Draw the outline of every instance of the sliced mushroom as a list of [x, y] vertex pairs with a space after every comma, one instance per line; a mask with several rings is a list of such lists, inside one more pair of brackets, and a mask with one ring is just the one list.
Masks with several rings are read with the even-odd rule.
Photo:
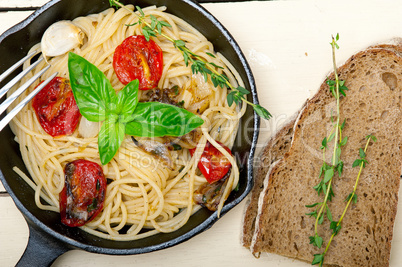
[[169, 151], [168, 146], [163, 143], [157, 141], [153, 139], [147, 138], [135, 139], [133, 136], [131, 137], [135, 145], [140, 148], [147, 153], [163, 161], [168, 168], [173, 169], [174, 169], [174, 164]]
[[229, 179], [227, 178], [230, 176], [231, 170], [229, 170], [229, 172], [220, 180], [211, 184], [207, 182], [201, 185], [194, 193], [193, 199], [195, 203], [203, 206], [207, 208], [212, 211], [216, 211], [218, 207], [226, 187]]

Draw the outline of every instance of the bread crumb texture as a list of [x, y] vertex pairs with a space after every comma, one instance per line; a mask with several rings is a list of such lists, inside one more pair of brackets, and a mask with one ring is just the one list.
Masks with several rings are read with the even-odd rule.
[[258, 199], [263, 188], [264, 179], [266, 176], [271, 165], [275, 162], [283, 158], [284, 154], [289, 151], [291, 145], [293, 133], [293, 126], [295, 122], [295, 119], [293, 119], [285, 125], [272, 137], [268, 141], [265, 147], [261, 153], [256, 159], [255, 164], [256, 170], [254, 176], [254, 185], [250, 195], [249, 201], [243, 219], [242, 239], [241, 239], [243, 246], [249, 248], [251, 243], [255, 228], [255, 223], [258, 210]]
[[[343, 147], [341, 158], [345, 163], [342, 177], [334, 176], [333, 189], [335, 196], [329, 205], [334, 221], [339, 219], [346, 205], [345, 199], [352, 191], [359, 169], [352, 168], [352, 164], [359, 156], [358, 149], [364, 147], [367, 135], [372, 134], [378, 138], [376, 143], [370, 143], [366, 158], [369, 163], [363, 171], [357, 189], [358, 203], [350, 206], [342, 223], [342, 229], [334, 239], [325, 257], [325, 264], [343, 266], [388, 266], [399, 191], [399, 178], [401, 174], [401, 118], [402, 60], [399, 46], [383, 46], [373, 47], [352, 56], [338, 71], [339, 75], [349, 89], [346, 93], [346, 97], [341, 97], [340, 110], [340, 120], [347, 120], [342, 135], [348, 137], [348, 143]], [[262, 194], [256, 222], [250, 249], [253, 253], [262, 252], [275, 253], [289, 257], [311, 262], [314, 254], [322, 253], [331, 234], [327, 218], [319, 228], [319, 234], [324, 240], [323, 246], [320, 250], [309, 243], [309, 236], [313, 236], [315, 219], [304, 214], [314, 210], [304, 206], [322, 201], [324, 196], [318, 196], [313, 187], [321, 181], [318, 177], [323, 158], [321, 143], [324, 137], [329, 135], [332, 128], [331, 116], [337, 116], [335, 99], [330, 93], [325, 81], [315, 96], [307, 102], [294, 127], [293, 142], [289, 150], [271, 171]], [[330, 142], [326, 160], [330, 164], [333, 142]], [[276, 150], [274, 141], [263, 153], [271, 153]], [[250, 240], [252, 233], [242, 235]], [[245, 223], [252, 221], [256, 217], [245, 219]], [[283, 139], [290, 139], [283, 133]]]

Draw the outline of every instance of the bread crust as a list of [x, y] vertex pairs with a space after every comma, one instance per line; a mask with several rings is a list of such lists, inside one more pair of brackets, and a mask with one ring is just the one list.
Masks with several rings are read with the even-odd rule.
[[[333, 188], [336, 198], [329, 204], [334, 220], [338, 220], [345, 206], [344, 199], [352, 190], [359, 169], [350, 167], [358, 155], [358, 149], [364, 146], [366, 135], [373, 134], [378, 138], [378, 142], [370, 145], [367, 155], [368, 165], [363, 171], [357, 191], [358, 203], [349, 208], [342, 224], [342, 229], [333, 242], [325, 258], [326, 264], [342, 266], [388, 266], [399, 192], [399, 179], [401, 172], [401, 138], [402, 60], [400, 46], [385, 45], [370, 48], [353, 55], [338, 71], [341, 80], [346, 80], [347, 96], [341, 99], [341, 119], [346, 119], [346, 126], [342, 134], [349, 137], [348, 142], [342, 150], [342, 159], [346, 164], [341, 178], [334, 177]], [[321, 141], [332, 128], [330, 117], [334, 112], [334, 98], [330, 95], [327, 84], [323, 82], [317, 94], [307, 102], [306, 107], [301, 113], [295, 125], [292, 145], [289, 150], [270, 171], [261, 194], [254, 234], [250, 248], [253, 253], [270, 252], [305, 261], [311, 262], [314, 254], [321, 253], [323, 249], [318, 249], [309, 244], [309, 236], [313, 235], [315, 218], [309, 218], [305, 213], [312, 211], [304, 206], [323, 200], [316, 193], [313, 188], [319, 181], [318, 173], [322, 163]], [[330, 233], [328, 219], [319, 228], [319, 234], [329, 241]], [[325, 160], [330, 162], [330, 152]], [[267, 147], [263, 152], [271, 150]]]
[[293, 129], [296, 119], [297, 118], [293, 118], [283, 126], [277, 133], [272, 136], [264, 146], [264, 148], [256, 158], [257, 159], [256, 170], [254, 174], [254, 185], [247, 203], [243, 218], [241, 242], [243, 246], [249, 248], [251, 243], [254, 232], [255, 220], [257, 215], [258, 205], [258, 201], [260, 194], [264, 187], [263, 184], [266, 176], [272, 164], [280, 159], [282, 159], [285, 153], [288, 152], [291, 145], [293, 134]]

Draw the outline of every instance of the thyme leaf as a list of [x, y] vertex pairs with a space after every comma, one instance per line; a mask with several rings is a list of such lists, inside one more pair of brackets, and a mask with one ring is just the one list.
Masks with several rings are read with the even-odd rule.
[[[162, 32], [162, 27], [172, 27], [167, 22], [158, 20], [155, 16], [150, 15], [151, 23], [148, 23], [145, 19], [145, 14], [139, 6], [134, 7], [138, 11], [139, 15], [125, 6], [117, 0], [109, 0], [110, 6], [118, 8], [124, 8], [137, 16], [139, 20], [138, 23], [142, 28], [142, 33], [148, 42], [151, 37], [155, 37], [159, 34], [171, 42], [182, 54], [184, 61], [187, 67], [191, 62], [191, 69], [194, 74], [200, 73], [206, 81], [210, 77], [214, 86], [223, 88], [226, 87], [231, 91], [227, 97], [227, 101], [230, 107], [234, 103], [239, 106], [243, 102], [253, 107], [256, 114], [261, 117], [268, 120], [272, 117], [269, 111], [260, 105], [259, 104], [255, 104], [247, 100], [246, 95], [250, 93], [249, 91], [242, 87], [236, 87], [232, 85], [227, 77], [217, 70], [224, 68], [212, 62], [209, 62], [202, 57], [190, 51], [183, 40], [176, 40], [167, 35]], [[207, 53], [210, 56], [215, 58], [215, 54]]]

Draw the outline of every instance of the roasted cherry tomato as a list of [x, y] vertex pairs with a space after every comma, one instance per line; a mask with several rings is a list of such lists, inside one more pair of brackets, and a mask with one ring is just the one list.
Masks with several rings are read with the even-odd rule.
[[32, 105], [34, 110], [41, 125], [45, 132], [54, 137], [57, 136], [72, 134], [76, 128], [81, 115], [73, 95], [69, 80], [59, 77], [55, 77], [52, 81], [41, 90], [33, 99]]
[[143, 35], [136, 35], [126, 38], [115, 50], [113, 61], [113, 66], [118, 78], [123, 84], [127, 84], [133, 80], [138, 79], [139, 81], [139, 90], [148, 90], [156, 87], [161, 77], [163, 68], [163, 53], [160, 47], [152, 40], [147, 41]]
[[81, 159], [68, 163], [65, 167], [64, 171], [65, 177], [65, 185], [59, 196], [61, 221], [65, 225], [72, 227], [82, 226], [96, 217], [102, 210], [106, 193], [107, 182], [102, 169], [97, 163], [82, 159]]
[[[231, 164], [229, 160], [216, 148], [209, 142], [207, 142], [205, 148], [198, 164], [198, 167], [208, 182], [211, 184], [223, 178], [229, 170], [231, 168]], [[232, 155], [230, 149], [224, 145], [222, 143], [218, 142], [222, 147]], [[194, 148], [189, 150], [192, 156], [197, 148]]]

